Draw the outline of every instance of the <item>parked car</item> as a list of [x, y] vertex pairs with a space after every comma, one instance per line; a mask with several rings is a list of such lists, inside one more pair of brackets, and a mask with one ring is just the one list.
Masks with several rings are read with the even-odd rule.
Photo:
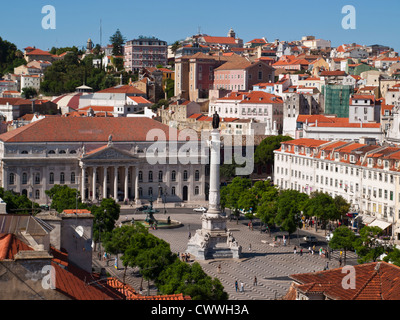
[[318, 241], [318, 239], [314, 236], [307, 236], [303, 237], [303, 240], [310, 243], [317, 243]]
[[148, 207], [150, 206], [144, 205], [136, 209], [138, 211], [144, 211], [150, 208]]
[[198, 212], [203, 212], [203, 213], [207, 212], [208, 209], [204, 207], [196, 207], [198, 208], [194, 208], [193, 211]]

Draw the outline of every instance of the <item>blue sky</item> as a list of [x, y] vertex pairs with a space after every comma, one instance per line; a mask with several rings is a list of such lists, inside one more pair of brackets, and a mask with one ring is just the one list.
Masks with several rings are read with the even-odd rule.
[[[46, 50], [54, 46], [59, 47], [75, 45], [79, 47], [85, 46], [88, 38], [92, 39], [95, 44], [100, 42], [100, 20], [102, 20], [102, 45], [108, 43], [109, 37], [119, 28], [128, 41], [142, 35], [155, 36], [170, 43], [197, 33], [199, 26], [202, 33], [217, 36], [225, 36], [231, 27], [245, 42], [254, 38], [265, 37], [271, 42], [275, 39], [286, 40], [299, 40], [302, 36], [309, 35], [332, 41], [333, 46], [355, 42], [368, 45], [375, 44], [389, 45], [399, 52], [400, 44], [398, 14], [400, 7], [400, 1], [394, 0], [302, 0], [254, 0], [250, 1], [238, 0], [205, 0], [201, 1], [183, 0], [152, 0], [142, 1], [78, 0], [21, 0], [2, 3], [2, 12], [0, 20], [0, 37], [16, 44], [19, 49], [29, 46], [34, 46]], [[346, 5], [353, 5], [356, 10], [356, 30], [346, 30], [342, 28], [342, 8]], [[46, 30], [42, 28], [42, 20], [45, 15], [41, 13], [44, 5], [53, 5], [56, 10], [56, 30]]]

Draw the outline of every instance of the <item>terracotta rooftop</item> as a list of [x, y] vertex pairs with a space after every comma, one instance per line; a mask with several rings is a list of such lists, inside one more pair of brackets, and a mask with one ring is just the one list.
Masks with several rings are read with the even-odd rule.
[[344, 275], [341, 268], [311, 273], [299, 274], [289, 276], [298, 283], [295, 286], [297, 290], [306, 294], [321, 294], [329, 299], [338, 300], [400, 300], [400, 268], [394, 265], [383, 262], [373, 262], [354, 266], [356, 275], [355, 288], [344, 288], [342, 284]]
[[168, 140], [170, 128], [166, 125], [154, 120], [144, 117], [120, 117], [116, 118], [106, 117], [47, 117], [43, 119], [0, 135], [0, 140], [6, 142], [107, 142], [110, 135], [113, 135], [113, 141], [119, 142], [132, 141], [147, 141], [147, 135], [150, 130], [154, 129], [163, 130]]
[[142, 91], [133, 86], [129, 85], [127, 85], [119, 86], [121, 85], [105, 89], [97, 92], [98, 93], [114, 93], [133, 94], [140, 94], [144, 95], [146, 93]]
[[34, 250], [26, 244], [24, 242], [17, 238], [17, 236], [13, 234], [6, 234], [2, 233], [4, 234], [0, 234], [0, 261], [3, 260], [13, 260], [15, 255], [20, 251], [25, 251], [30, 250]]

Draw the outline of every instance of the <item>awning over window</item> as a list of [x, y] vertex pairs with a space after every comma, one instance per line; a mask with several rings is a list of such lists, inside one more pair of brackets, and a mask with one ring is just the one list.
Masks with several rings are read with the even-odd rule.
[[375, 219], [374, 217], [363, 215], [362, 217], [361, 215], [362, 223], [366, 225], [370, 225]]
[[370, 224], [368, 225], [371, 226], [376, 226], [382, 229], [383, 230], [384, 230], [390, 226], [392, 224], [382, 220], [377, 219], [375, 220]]

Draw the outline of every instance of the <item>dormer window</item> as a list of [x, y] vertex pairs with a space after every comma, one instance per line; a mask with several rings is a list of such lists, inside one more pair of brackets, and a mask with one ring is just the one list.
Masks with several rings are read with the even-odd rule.
[[389, 162], [390, 161], [386, 160], [384, 162], [384, 167], [385, 169], [389, 168]]
[[337, 151], [335, 154], [335, 160], [339, 160], [339, 154]]
[[351, 163], [355, 163], [355, 156], [353, 155], [350, 156], [350, 161]]
[[368, 165], [371, 166], [373, 165], [373, 159], [369, 158], [368, 161]]
[[325, 157], [325, 151], [322, 151], [321, 153], [321, 157]]

